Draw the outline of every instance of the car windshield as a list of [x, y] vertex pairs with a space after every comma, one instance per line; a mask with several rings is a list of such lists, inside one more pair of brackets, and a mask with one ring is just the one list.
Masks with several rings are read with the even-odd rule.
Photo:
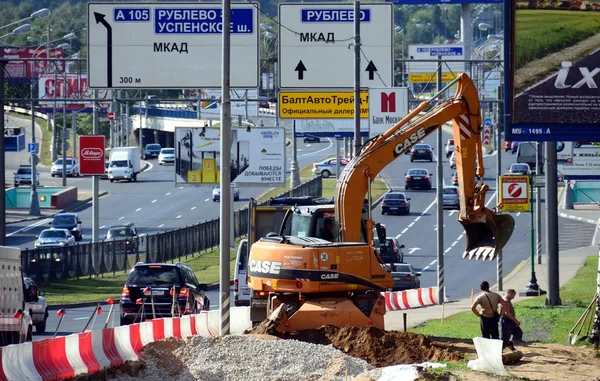
[[174, 149], [162, 149], [161, 153], [166, 154], [174, 154]]
[[120, 167], [128, 167], [128, 161], [126, 160], [117, 160], [115, 161], [111, 161], [110, 163], [110, 167], [114, 168], [115, 167], [119, 168]]
[[457, 194], [457, 190], [456, 188], [446, 187], [444, 188], [443, 189], [443, 193], [446, 194]]
[[402, 264], [396, 264], [395, 266], [396, 268], [395, 272], [412, 273], [410, 265]]
[[75, 224], [75, 217], [73, 216], [60, 215], [56, 215], [53, 220], [53, 225], [60, 225], [71, 224]]
[[153, 150], [160, 150], [161, 148], [162, 147], [158, 144], [150, 144], [146, 146], [146, 149]]
[[401, 193], [390, 193], [385, 196], [385, 199], [398, 199], [402, 200], [405, 199], [405, 195]]
[[430, 147], [429, 145], [425, 144], [417, 144], [416, 146], [415, 144], [415, 149], [429, 149]]
[[525, 171], [529, 170], [529, 167], [526, 165], [513, 165], [512, 168], [513, 170], [520, 171]]
[[425, 170], [416, 169], [412, 170], [409, 170], [409, 175], [419, 176], [423, 176], [427, 175], [427, 171]]
[[17, 174], [31, 174], [31, 168], [29, 167], [25, 168], [19, 168], [17, 172]]
[[[66, 165], [69, 166], [73, 165], [73, 160], [71, 159], [67, 159], [66, 161]], [[55, 163], [57, 165], [63, 165], [63, 163], [62, 159], [57, 159]]]
[[179, 283], [179, 279], [177, 269], [171, 266], [167, 267], [156, 265], [151, 265], [149, 266], [136, 267], [129, 277], [126, 283], [129, 284], [139, 286], [147, 286], [165, 284], [170, 284]]
[[133, 237], [134, 235], [132, 230], [128, 228], [113, 228], [115, 229], [110, 229], [107, 234], [107, 238], [128, 237]]
[[65, 238], [66, 236], [66, 232], [61, 230], [45, 230], [40, 234], [40, 238]]

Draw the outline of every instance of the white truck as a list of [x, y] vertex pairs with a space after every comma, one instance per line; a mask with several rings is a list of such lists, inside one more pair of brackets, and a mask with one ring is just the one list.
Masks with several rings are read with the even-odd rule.
[[141, 171], [141, 154], [140, 147], [124, 147], [112, 148], [110, 151], [110, 156], [108, 170], [108, 179], [112, 182], [115, 180], [120, 180], [137, 181], [137, 176]]
[[0, 246], [0, 289], [3, 290], [0, 294], [0, 346], [16, 344], [32, 340], [33, 331], [32, 326], [32, 318], [27, 307], [31, 303], [37, 303], [39, 292], [36, 286], [32, 283], [26, 288], [23, 275], [21, 269], [21, 250], [18, 248]]

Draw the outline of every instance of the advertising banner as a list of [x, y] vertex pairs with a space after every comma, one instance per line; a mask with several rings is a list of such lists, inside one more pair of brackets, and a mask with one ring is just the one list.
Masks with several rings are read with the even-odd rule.
[[[232, 128], [231, 135], [231, 182], [239, 186], [277, 187], [285, 184], [285, 129], [280, 127], [266, 128], [253, 128], [249, 129], [243, 128]], [[220, 128], [206, 127], [175, 127], [175, 150], [176, 184], [181, 185], [210, 186], [219, 186], [221, 174], [220, 161], [220, 142], [221, 132]]]
[[79, 143], [80, 173], [82, 175], [103, 175], [105, 172], [105, 138], [102, 134], [97, 136], [79, 136]]
[[[350, 91], [342, 92], [282, 92], [279, 93], [279, 100], [278, 109], [280, 118], [291, 119], [354, 119], [354, 92]], [[360, 118], [369, 118], [368, 91], [361, 91], [360, 96]]]
[[571, 2], [543, 2], [517, 3], [506, 1], [507, 7], [514, 30], [512, 44], [505, 44], [506, 48], [505, 55], [514, 46], [512, 57], [512, 69], [505, 72], [511, 73], [512, 91], [508, 96], [507, 102], [512, 105], [511, 116], [511, 126], [506, 130], [508, 140], [515, 141], [535, 141], [600, 140], [600, 130], [596, 127], [600, 116], [600, 42], [587, 39], [595, 34], [592, 25], [600, 24], [600, 13], [596, 9], [596, 5], [589, 1]]
[[369, 88], [369, 108], [370, 136], [372, 137], [386, 131], [409, 113], [409, 97], [408, 88], [405, 87], [399, 88]]
[[501, 187], [500, 200], [503, 212], [525, 212], [530, 210], [530, 203], [529, 176], [500, 176]]
[[591, 142], [558, 142], [557, 145], [558, 176], [570, 179], [600, 179], [600, 146], [596, 145]]
[[[294, 121], [295, 125], [295, 137], [298, 138], [315, 136], [314, 137], [334, 138], [347, 137], [354, 137], [354, 120], [350, 119], [300, 119]], [[369, 119], [361, 119], [361, 136], [367, 137], [369, 133]]]
[[[259, 114], [259, 102], [255, 101], [239, 101], [241, 99], [258, 99], [258, 89], [250, 89], [246, 90], [240, 89], [238, 90], [230, 90], [230, 99], [236, 99], [237, 101], [231, 101], [231, 114], [235, 116], [239, 115], [251, 117], [257, 117]], [[212, 101], [202, 101], [201, 104], [202, 107], [201, 114], [220, 115], [221, 111], [222, 89], [204, 89], [200, 91], [201, 93], [201, 99], [212, 99]]]
[[[40, 108], [45, 109], [53, 108], [54, 104], [53, 98], [65, 99], [63, 98], [74, 99], [65, 103], [67, 111], [78, 111], [88, 108], [92, 108], [93, 102], [84, 99], [94, 98], [94, 94], [93, 90], [88, 88], [87, 74], [66, 74], [50, 75], [46, 74], [41, 76], [38, 83], [39, 98], [46, 99], [39, 102]], [[98, 98], [107, 99], [107, 102], [100, 102], [99, 105], [102, 110], [107, 110], [110, 106], [109, 90], [98, 90]], [[56, 101], [58, 112], [60, 112], [63, 108], [64, 101]]]
[[8, 82], [30, 80], [43, 74], [54, 73], [54, 72], [63, 73], [65, 69], [65, 61], [60, 61], [54, 63], [47, 61], [18, 61], [18, 59], [51, 58], [64, 58], [64, 49], [56, 48], [47, 49], [43, 48], [37, 49], [30, 47], [0, 47], [0, 58], [9, 60], [5, 67], [5, 80]]

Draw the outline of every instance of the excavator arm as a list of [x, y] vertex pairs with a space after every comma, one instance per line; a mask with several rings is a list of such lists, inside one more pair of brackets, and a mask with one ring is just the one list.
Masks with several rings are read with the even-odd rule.
[[[489, 210], [486, 206], [486, 194], [490, 187], [483, 183], [484, 169], [480, 134], [481, 130], [481, 115], [477, 89], [472, 80], [463, 72], [430, 100], [422, 103], [399, 122], [384, 133], [370, 139], [362, 146], [360, 151], [346, 167], [337, 183], [335, 202], [335, 215], [340, 227], [340, 242], [359, 242], [363, 201], [368, 192], [370, 184], [385, 167], [412, 147], [448, 122], [452, 122], [455, 146], [460, 204], [458, 219], [465, 229], [467, 244], [463, 257], [493, 260], [497, 252], [505, 246], [512, 234], [515, 224], [513, 216], [498, 214], [496, 208]], [[424, 112], [430, 107], [433, 100], [443, 94], [455, 83], [458, 85], [455, 95], [449, 99], [439, 101], [430, 111]], [[372, 243], [373, 223], [369, 216], [367, 227], [368, 241]], [[477, 176], [483, 180], [477, 184]]]

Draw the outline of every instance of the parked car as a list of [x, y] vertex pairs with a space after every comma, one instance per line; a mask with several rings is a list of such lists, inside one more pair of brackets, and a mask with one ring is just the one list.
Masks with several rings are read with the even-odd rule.
[[[313, 168], [311, 172], [315, 175], [320, 175], [324, 178], [329, 178], [332, 174], [336, 175], [336, 169], [337, 159], [334, 157], [313, 164]], [[349, 162], [347, 159], [340, 159], [340, 166], [342, 171]]]
[[405, 190], [420, 188], [426, 189], [428, 190], [432, 188], [432, 184], [430, 178], [433, 174], [428, 173], [427, 169], [417, 168], [412, 168], [406, 173], [405, 182]]
[[405, 194], [401, 192], [389, 192], [385, 194], [381, 204], [381, 214], [383, 215], [387, 213], [390, 214], [394, 213], [410, 215], [410, 198], [407, 198]]
[[36, 248], [40, 249], [45, 248], [59, 248], [73, 245], [75, 242], [75, 238], [68, 229], [57, 228], [43, 229], [40, 234], [37, 238], [34, 244]]
[[459, 194], [457, 186], [443, 186], [443, 208], [449, 207], [456, 208], [460, 208]]
[[111, 226], [107, 232], [104, 237], [104, 241], [107, 242], [109, 247], [114, 244], [117, 247], [118, 251], [124, 251], [127, 253], [136, 253], [138, 246], [138, 234], [134, 224], [130, 222], [130, 223], [123, 224]]
[[[203, 310], [208, 310], [211, 302], [204, 292], [208, 290], [207, 285], [199, 282], [191, 268], [183, 263], [168, 264], [164, 263], [147, 263], [138, 262], [132, 269], [123, 287], [120, 302], [120, 324], [124, 325], [142, 321], [147, 319], [172, 317], [184, 315], [198, 313]], [[143, 305], [137, 304], [138, 299]]]
[[421, 288], [419, 276], [420, 277], [422, 272], [416, 272], [411, 264], [394, 263], [392, 269], [391, 274], [393, 278], [393, 286], [392, 291], [401, 291], [403, 290]]
[[305, 136], [303, 139], [303, 143], [320, 143], [320, 138], [315, 136]]
[[[31, 177], [32, 179], [31, 169], [31, 165], [20, 165], [18, 169], [14, 174], [14, 187], [18, 187], [20, 185], [32, 185]], [[40, 185], [39, 181], [40, 177], [38, 172], [36, 172], [36, 185]]]
[[[212, 191], [212, 200], [213, 202], [220, 201], [220, 187], [214, 187]], [[239, 188], [235, 187], [233, 189], [233, 193], [234, 201], [239, 201]]]
[[446, 157], [449, 158], [452, 154], [454, 151], [454, 139], [448, 139], [447, 144], [445, 149], [446, 151]]
[[158, 161], [159, 165], [168, 164], [174, 164], [175, 160], [175, 149], [173, 148], [162, 148], [158, 156]]
[[510, 167], [509, 172], [510, 174], [515, 175], [525, 175], [529, 176], [531, 171], [529, 165], [525, 163], [513, 163]]
[[80, 176], [80, 170], [78, 161], [74, 158], [70, 157], [66, 159], [66, 165], [63, 165], [63, 161], [61, 157], [55, 161], [51, 167], [51, 176], [53, 177], [58, 176], [62, 176], [63, 169], [66, 170], [66, 176]]
[[382, 250], [381, 244], [378, 238], [374, 238], [374, 244], [376, 249], [384, 263], [390, 264], [400, 262], [400, 263], [404, 262], [404, 255], [401, 249], [402, 249], [406, 246], [400, 244], [397, 238], [393, 237], [386, 237], [385, 250]]
[[82, 237], [81, 221], [76, 213], [57, 213], [53, 218], [51, 222], [49, 223], [52, 228], [59, 229], [65, 229], [69, 230], [74, 237], [76, 241], [81, 241]]
[[449, 162], [451, 170], [452, 169], [456, 169], [456, 154], [457, 153], [453, 152], [450, 157]]
[[410, 152], [410, 161], [412, 162], [416, 160], [425, 160], [431, 162], [433, 161], [433, 151], [432, 147], [428, 144], [416, 144]]
[[[44, 291], [38, 289], [38, 298], [37, 302], [29, 302], [28, 305], [29, 313], [32, 318], [32, 322], [36, 329], [36, 333], [44, 333], [46, 330], [46, 323], [49, 315], [47, 302], [44, 297], [45, 293]], [[32, 285], [37, 289], [37, 285], [35, 283], [32, 279], [28, 277], [24, 277], [25, 288], [29, 290]]]
[[149, 158], [155, 157], [157, 158], [158, 157], [160, 153], [162, 148], [160, 144], [152, 143], [154, 144], [147, 144], [145, 147], [143, 154], [143, 159], [145, 160]]

